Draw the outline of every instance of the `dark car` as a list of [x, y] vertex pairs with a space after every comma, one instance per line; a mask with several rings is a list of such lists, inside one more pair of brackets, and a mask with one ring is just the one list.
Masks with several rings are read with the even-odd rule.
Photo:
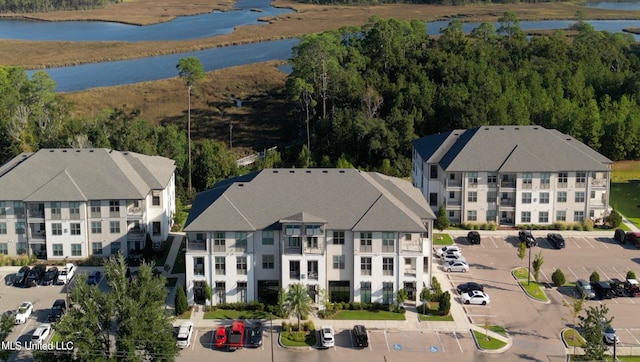
[[616, 296], [613, 290], [608, 282], [604, 282], [600, 281], [602, 282], [591, 283], [591, 285], [595, 293], [597, 299], [610, 299]]
[[608, 282], [613, 292], [615, 297], [622, 297], [626, 295], [627, 294], [625, 289], [624, 282], [619, 279], [615, 278], [611, 278]]
[[458, 285], [456, 289], [459, 294], [467, 293], [475, 290], [482, 291], [484, 292], [484, 288], [482, 285], [475, 282], [469, 282]]
[[467, 234], [467, 238], [470, 244], [480, 244], [481, 242], [481, 238], [479, 232], [475, 231], [471, 231]]
[[40, 283], [42, 285], [48, 286], [49, 285], [53, 285], [56, 283], [58, 275], [58, 268], [56, 267], [50, 267], [46, 272]]
[[596, 296], [593, 289], [588, 281], [582, 279], [578, 279], [580, 280], [577, 280], [575, 285], [576, 289], [579, 294], [580, 297], [587, 299], [594, 299], [597, 297]]
[[13, 283], [14, 286], [19, 287], [23, 286], [30, 271], [30, 269], [28, 266], [24, 266], [19, 269], [19, 270], [15, 275], [15, 277]]
[[258, 347], [262, 345], [263, 341], [263, 324], [260, 322], [254, 322], [251, 326], [249, 338], [250, 338], [250, 345], [254, 347]]
[[87, 279], [87, 284], [90, 285], [97, 285], [100, 283], [101, 277], [101, 272], [99, 271], [92, 271], [89, 275]]
[[529, 230], [520, 230], [518, 234], [518, 235], [520, 242], [524, 242], [525, 243], [527, 247], [535, 247], [538, 243]]
[[363, 325], [355, 325], [353, 329], [353, 333], [356, 346], [361, 347], [368, 347], [369, 343], [368, 342], [368, 334], [365, 326]]
[[556, 249], [560, 249], [565, 248], [565, 241], [561, 234], [554, 233], [550, 233], [546, 236], [550, 244], [554, 246]]
[[50, 322], [54, 322], [58, 321], [63, 317], [66, 312], [66, 301], [63, 299], [57, 299], [53, 304], [48, 318]]
[[619, 228], [615, 230], [614, 235], [614, 240], [620, 243], [625, 243], [626, 239], [626, 234], [625, 230]]
[[640, 232], [627, 232], [626, 234], [625, 241], [631, 244], [637, 248], [640, 248]]
[[44, 276], [46, 271], [46, 266], [42, 264], [37, 264], [30, 270], [27, 276], [25, 284], [28, 287], [37, 285]]

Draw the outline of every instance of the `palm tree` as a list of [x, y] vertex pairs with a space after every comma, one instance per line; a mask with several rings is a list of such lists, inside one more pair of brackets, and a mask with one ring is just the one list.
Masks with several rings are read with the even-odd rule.
[[286, 301], [285, 308], [288, 314], [293, 314], [297, 317], [298, 325], [298, 331], [301, 327], [301, 319], [304, 318], [312, 312], [312, 301], [304, 285], [298, 283], [296, 284], [291, 284], [287, 293], [286, 297]]

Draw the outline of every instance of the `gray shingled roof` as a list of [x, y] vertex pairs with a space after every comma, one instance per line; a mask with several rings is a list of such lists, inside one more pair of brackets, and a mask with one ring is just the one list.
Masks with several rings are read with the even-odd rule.
[[[612, 161], [574, 138], [555, 130], [549, 130], [539, 126], [484, 126], [468, 130], [457, 130], [446, 133], [447, 138], [443, 140], [443, 134], [427, 136], [412, 143], [423, 159], [439, 164], [445, 171], [454, 172], [476, 171], [499, 172], [548, 172], [571, 171], [608, 171]], [[460, 134], [451, 145], [446, 145], [456, 134]], [[433, 148], [433, 143], [439, 146]]]
[[256, 230], [268, 229], [282, 220], [312, 220], [316, 222], [326, 221], [326, 228], [338, 230], [371, 231], [394, 231], [421, 232], [425, 230], [424, 221], [436, 218], [422, 195], [409, 182], [374, 173], [364, 172], [353, 169], [266, 169], [230, 182], [226, 179], [209, 190], [198, 194], [186, 222], [185, 231], [213, 231]]
[[42, 149], [37, 152], [21, 154], [0, 167], [0, 200], [49, 201], [74, 201], [116, 199], [142, 199], [153, 189], [161, 189], [167, 186], [175, 170], [175, 161], [159, 156], [148, 156], [131, 152], [122, 152], [105, 149]]

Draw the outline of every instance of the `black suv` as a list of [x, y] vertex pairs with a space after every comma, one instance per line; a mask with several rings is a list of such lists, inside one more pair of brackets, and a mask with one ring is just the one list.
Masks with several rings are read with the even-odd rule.
[[548, 233], [547, 238], [550, 244], [554, 246], [556, 249], [560, 249], [565, 248], [565, 241], [561, 234], [555, 233]]
[[52, 307], [48, 318], [50, 322], [55, 322], [60, 320], [66, 312], [66, 301], [63, 299], [57, 299], [54, 303]]
[[58, 268], [56, 267], [50, 267], [45, 274], [41, 281], [41, 285], [46, 285], [46, 286], [50, 285], [54, 285], [56, 283], [58, 275]]
[[46, 269], [45, 265], [41, 264], [37, 264], [30, 270], [27, 276], [25, 286], [28, 287], [34, 286], [38, 284], [43, 277], [44, 277]]
[[29, 273], [30, 269], [28, 266], [24, 266], [19, 269], [19, 270], [15, 275], [15, 277], [13, 283], [14, 286], [19, 287], [23, 286]]
[[537, 242], [535, 238], [534, 238], [529, 230], [520, 230], [518, 234], [518, 235], [520, 242], [524, 242], [528, 248], [537, 246]]
[[607, 282], [600, 281], [602, 282], [591, 283], [591, 284], [596, 296], [596, 298], [601, 299], [610, 299], [615, 297], [616, 295], [610, 284]]
[[478, 246], [481, 242], [481, 238], [479, 232], [475, 231], [470, 231], [467, 236], [467, 238], [470, 244], [478, 244]]

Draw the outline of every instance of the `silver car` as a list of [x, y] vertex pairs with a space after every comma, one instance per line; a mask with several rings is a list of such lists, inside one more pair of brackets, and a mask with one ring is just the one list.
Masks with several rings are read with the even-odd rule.
[[454, 260], [456, 261], [451, 261], [447, 263], [443, 266], [443, 268], [446, 272], [450, 272], [454, 271], [459, 272], [466, 272], [469, 270], [469, 266], [466, 261], [458, 260]]
[[595, 299], [596, 297], [595, 293], [592, 287], [591, 286], [590, 282], [587, 281], [582, 279], [578, 279], [576, 283], [576, 289], [580, 297], [582, 297], [586, 299]]

